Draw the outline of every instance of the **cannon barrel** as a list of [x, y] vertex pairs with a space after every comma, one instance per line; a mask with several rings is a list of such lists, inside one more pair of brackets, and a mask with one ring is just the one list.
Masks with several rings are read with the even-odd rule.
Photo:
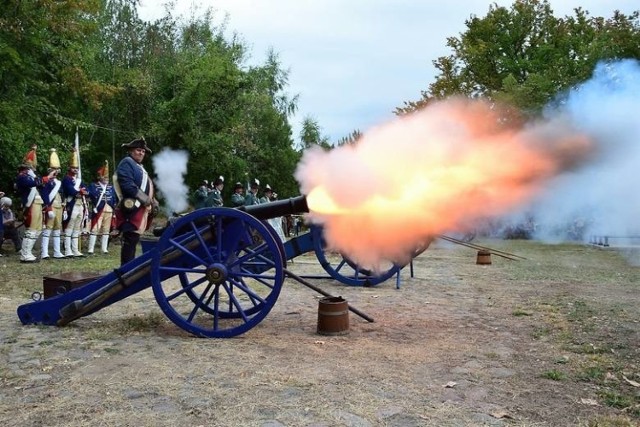
[[[306, 196], [302, 195], [296, 197], [263, 204], [247, 206], [241, 206], [233, 209], [241, 210], [260, 220], [264, 220], [299, 213], [305, 213], [309, 212]], [[157, 237], [161, 236], [167, 228], [169, 224], [164, 225], [166, 226], [155, 227], [153, 230], [153, 235]], [[169, 219], [169, 223], [176, 221], [180, 216], [174, 216]]]
[[247, 206], [243, 206], [236, 208], [239, 210], [245, 211], [254, 217], [261, 220], [269, 219], [292, 214], [309, 212], [306, 196], [302, 195], [296, 197], [263, 204]]

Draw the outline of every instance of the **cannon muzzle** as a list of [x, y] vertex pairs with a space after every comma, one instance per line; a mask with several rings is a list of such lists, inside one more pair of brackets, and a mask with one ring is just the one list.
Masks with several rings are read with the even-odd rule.
[[270, 219], [293, 214], [309, 212], [306, 197], [303, 195], [292, 198], [256, 205], [238, 207], [237, 209], [245, 211], [254, 217], [261, 220]]

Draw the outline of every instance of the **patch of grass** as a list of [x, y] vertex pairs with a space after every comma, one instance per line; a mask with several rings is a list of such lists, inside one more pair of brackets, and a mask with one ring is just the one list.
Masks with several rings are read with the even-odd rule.
[[531, 316], [531, 313], [522, 309], [518, 308], [512, 312], [512, 315], [517, 317], [526, 316]]
[[579, 380], [586, 381], [600, 381], [605, 378], [606, 370], [600, 366], [588, 366], [581, 372], [577, 376]]
[[[34, 263], [21, 264], [17, 254], [2, 258], [2, 262], [5, 268], [0, 270], [0, 294], [7, 296], [23, 299], [24, 303], [29, 302], [31, 295], [34, 291], [43, 292], [43, 277], [49, 276], [72, 271], [81, 271], [103, 273], [109, 272], [119, 266], [119, 246], [111, 245], [110, 252], [107, 256], [95, 256], [76, 259], [47, 260]], [[37, 245], [34, 254], [39, 254], [39, 245]]]
[[607, 406], [614, 407], [614, 408], [623, 409], [631, 407], [633, 404], [633, 399], [629, 396], [610, 390], [604, 390], [599, 393], [599, 396]]
[[549, 336], [551, 333], [551, 328], [546, 326], [537, 326], [531, 334], [534, 339], [541, 339], [541, 338]]
[[603, 345], [597, 346], [592, 343], [575, 343], [568, 348], [574, 353], [579, 354], [593, 355], [606, 354], [611, 353], [611, 347], [607, 345]]
[[83, 331], [83, 335], [84, 339], [88, 342], [95, 341], [107, 341], [112, 339], [117, 336], [116, 332], [112, 328], [108, 328], [101, 325], [101, 326], [89, 329]]
[[556, 314], [560, 312], [561, 312], [562, 306], [560, 303], [556, 302], [542, 302], [536, 305], [537, 309], [541, 312], [544, 312], [550, 314]]
[[103, 349], [105, 350], [104, 351], [110, 354], [119, 354], [121, 352], [120, 349], [115, 348], [111, 347], [107, 347]]
[[561, 381], [565, 379], [566, 379], [566, 374], [561, 371], [560, 371], [553, 369], [543, 373], [541, 376], [548, 379], [556, 381]]
[[167, 318], [160, 312], [155, 312], [142, 315], [135, 314], [131, 317], [115, 319], [108, 321], [104, 321], [94, 327], [88, 328], [82, 332], [83, 336], [90, 341], [94, 340], [105, 341], [109, 341], [120, 337], [138, 333], [148, 332], [152, 331], [161, 325], [167, 322]]
[[586, 302], [578, 300], [570, 303], [571, 309], [567, 316], [567, 320], [571, 322], [582, 322], [593, 317], [597, 313], [594, 309], [588, 306]]
[[634, 421], [627, 417], [621, 416], [598, 416], [588, 421], [587, 427], [636, 427], [638, 423]]
[[135, 315], [124, 320], [117, 325], [114, 326], [123, 334], [127, 334], [135, 332], [142, 332], [155, 329], [166, 321], [166, 318], [162, 313], [154, 312], [143, 316]]

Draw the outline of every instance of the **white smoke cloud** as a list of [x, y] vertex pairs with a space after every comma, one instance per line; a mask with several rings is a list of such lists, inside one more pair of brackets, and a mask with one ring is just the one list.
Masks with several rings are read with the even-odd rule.
[[640, 62], [636, 60], [623, 60], [616, 62], [598, 64], [591, 79], [582, 84], [562, 97], [544, 112], [548, 118], [562, 113], [569, 116], [575, 128], [588, 135], [595, 141], [597, 151], [592, 159], [578, 170], [562, 174], [547, 184], [547, 191], [526, 210], [534, 216], [537, 225], [537, 237], [545, 240], [560, 241], [570, 238], [588, 240], [595, 235], [623, 236], [640, 235], [640, 198], [637, 193], [640, 180], [640, 122], [639, 118], [640, 104]]
[[188, 207], [188, 188], [184, 182], [184, 177], [187, 172], [187, 165], [189, 156], [187, 152], [183, 150], [172, 150], [166, 148], [153, 157], [154, 170], [157, 176], [155, 182], [158, 191], [162, 194], [165, 204], [164, 209], [169, 216], [175, 212], [184, 212]]

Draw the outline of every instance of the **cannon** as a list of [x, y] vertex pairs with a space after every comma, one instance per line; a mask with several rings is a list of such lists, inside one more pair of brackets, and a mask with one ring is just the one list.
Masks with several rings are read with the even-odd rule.
[[[265, 220], [295, 213], [308, 212], [306, 197], [301, 196], [265, 204], [238, 208], [208, 208], [196, 210], [168, 224], [153, 248], [112, 272], [69, 292], [51, 298], [22, 305], [16, 310], [22, 324], [66, 325], [74, 320], [88, 315], [152, 286], [155, 298], [165, 315], [179, 327], [197, 336], [220, 338], [237, 336], [251, 329], [264, 319], [276, 302], [286, 275], [329, 297], [329, 295], [307, 283], [300, 277], [286, 270], [286, 261], [300, 254], [323, 246], [318, 231], [302, 235], [283, 244]], [[374, 280], [372, 275], [345, 259], [342, 264], [351, 264], [358, 279]], [[376, 281], [395, 273], [398, 266], [394, 266]], [[331, 268], [337, 277], [342, 277], [340, 268]], [[368, 320], [374, 321], [353, 308], [348, 308]]]

